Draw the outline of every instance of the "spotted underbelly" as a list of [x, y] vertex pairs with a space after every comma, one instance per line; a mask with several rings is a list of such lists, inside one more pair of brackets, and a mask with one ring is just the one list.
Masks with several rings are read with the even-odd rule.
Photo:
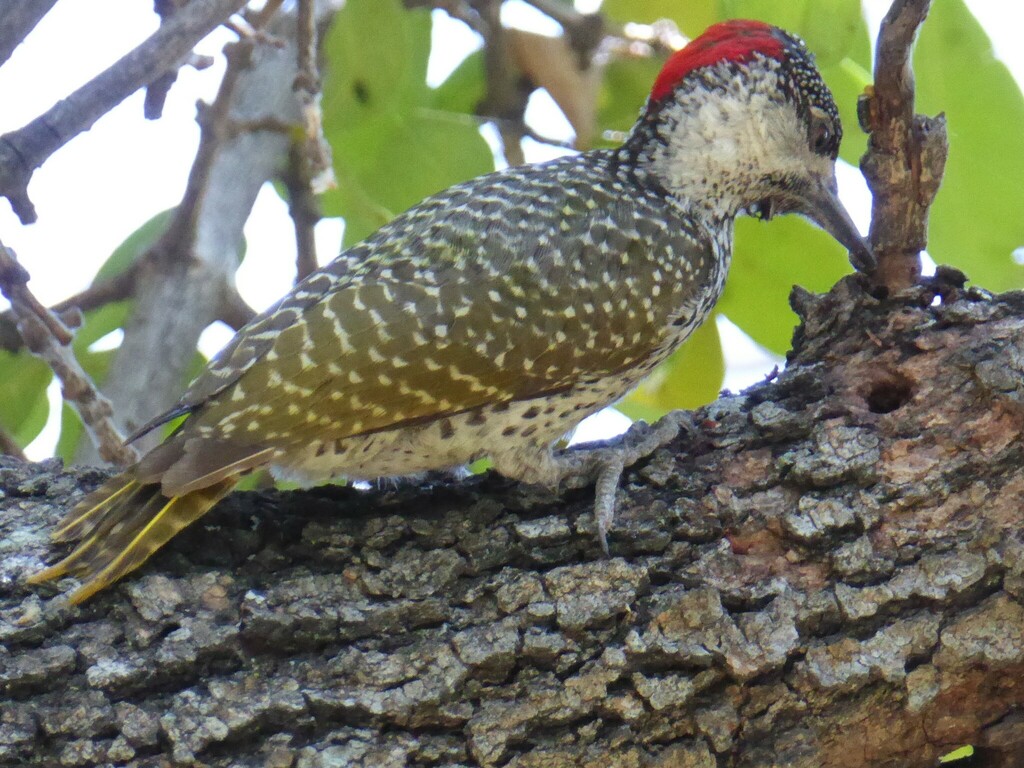
[[362, 480], [413, 475], [433, 470], [443, 470], [463, 466], [483, 457], [534, 447], [541, 452], [573, 431], [583, 419], [620, 398], [631, 385], [628, 381], [618, 379], [599, 381], [547, 397], [492, 405], [431, 421], [337, 440], [316, 441], [280, 456], [271, 469], [277, 479], [312, 485], [338, 478]]

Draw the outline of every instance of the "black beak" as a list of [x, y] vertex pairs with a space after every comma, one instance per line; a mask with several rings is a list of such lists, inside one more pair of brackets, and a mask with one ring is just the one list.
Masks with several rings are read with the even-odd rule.
[[811, 183], [800, 195], [800, 210], [850, 251], [850, 263], [859, 271], [870, 274], [876, 268], [876, 260], [871, 250], [862, 237], [839, 199], [835, 179], [831, 178], [818, 184]]

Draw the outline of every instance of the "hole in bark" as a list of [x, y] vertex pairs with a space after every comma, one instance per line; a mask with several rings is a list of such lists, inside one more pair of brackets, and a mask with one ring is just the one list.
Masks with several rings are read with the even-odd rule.
[[907, 378], [899, 374], [894, 374], [873, 383], [865, 396], [865, 400], [871, 412], [882, 414], [890, 413], [898, 409], [911, 400], [914, 394], [913, 383]]
[[155, 640], [161, 640], [166, 638], [174, 632], [181, 628], [181, 625], [177, 622], [172, 621], [160, 628], [160, 630], [156, 633]]

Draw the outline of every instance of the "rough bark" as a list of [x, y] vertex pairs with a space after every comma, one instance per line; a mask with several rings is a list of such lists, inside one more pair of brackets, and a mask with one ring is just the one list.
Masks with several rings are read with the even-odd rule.
[[929, 210], [942, 182], [949, 148], [944, 115], [929, 117], [915, 114], [915, 86], [911, 58], [914, 40], [929, 11], [931, 0], [894, 0], [879, 29], [875, 59], [875, 82], [861, 98], [858, 108], [862, 128], [869, 133], [868, 150], [861, 160], [861, 168], [872, 195], [872, 217], [869, 241], [878, 263], [874, 276], [876, 283], [894, 292], [916, 286], [921, 276], [921, 253], [927, 246]]
[[823, 298], [796, 292], [794, 304], [805, 319], [786, 370], [775, 379], [697, 412], [698, 431], [626, 473], [608, 560], [593, 537], [588, 490], [558, 498], [489, 476], [370, 492], [333, 487], [310, 491], [236, 494], [166, 548], [139, 573], [78, 609], [20, 583], [47, 555], [46, 532], [67, 506], [102, 479], [101, 471], [62, 471], [58, 465], [0, 464], [0, 761], [1, 765], [418, 766], [717, 766], [933, 766], [938, 755], [967, 742], [980, 746], [987, 765], [1024, 765], [1024, 498], [1024, 293], [995, 297], [945, 286], [941, 303], [927, 290], [895, 300], [877, 301], [850, 277]]

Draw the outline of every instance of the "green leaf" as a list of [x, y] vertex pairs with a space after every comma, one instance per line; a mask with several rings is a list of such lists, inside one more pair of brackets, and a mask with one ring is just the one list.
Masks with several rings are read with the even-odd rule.
[[798, 216], [785, 216], [766, 223], [747, 218], [737, 220], [735, 253], [724, 294], [717, 308], [758, 343], [779, 354], [785, 353], [790, 347], [796, 316], [789, 308], [788, 297], [794, 283], [813, 291], [825, 291], [841, 277], [851, 271], [845, 249], [826, 233]]
[[112, 253], [100, 268], [91, 283], [96, 284], [115, 277], [123, 272], [149, 249], [163, 233], [166, 229], [174, 214], [174, 209], [169, 209], [156, 214], [131, 233]]
[[325, 215], [342, 215], [346, 221], [344, 244], [348, 246], [368, 236], [396, 214], [445, 188], [493, 169], [493, 155], [485, 140], [480, 136], [476, 121], [468, 117], [419, 108], [404, 121], [389, 125], [379, 123], [366, 125], [362, 130], [348, 132], [344, 138], [331, 139], [339, 187], [325, 194], [322, 199]]
[[[325, 135], [332, 147], [338, 187], [320, 196], [325, 215], [343, 217], [346, 223], [344, 239], [346, 247], [366, 237], [395, 215], [437, 191], [494, 169], [493, 154], [479, 132], [479, 121], [472, 116], [439, 110], [436, 104], [455, 106], [457, 82], [445, 90], [431, 91], [425, 81], [430, 42], [430, 15], [425, 11], [406, 11], [398, 0], [350, 0], [337, 15], [325, 42], [328, 59], [324, 106]], [[474, 63], [465, 63], [456, 72], [459, 78], [472, 79]]]
[[636, 121], [662, 65], [661, 60], [651, 59], [616, 59], [609, 62], [605, 69], [601, 86], [598, 96], [597, 122], [601, 131], [628, 132]]
[[669, 411], [677, 409], [691, 409], [712, 401], [718, 396], [725, 376], [725, 363], [715, 317], [710, 317], [692, 335], [681, 348], [659, 367], [615, 408], [633, 419], [655, 420]]
[[0, 350], [0, 425], [18, 445], [24, 448], [40, 433], [47, 421], [49, 408], [46, 390], [52, 378], [52, 373], [44, 362], [24, 350], [16, 354]]
[[860, 0], [791, 0], [781, 3], [776, 0], [721, 0], [722, 18], [743, 18], [760, 20], [780, 27], [801, 37], [815, 54], [819, 67], [835, 64], [848, 56], [857, 55], [863, 63], [868, 41]]
[[651, 23], [658, 20], [667, 19], [674, 21], [683, 33], [690, 37], [694, 37], [710, 25], [719, 19], [718, 0], [688, 0], [684, 3], [674, 0], [604, 0], [601, 7], [602, 12], [616, 21], [623, 22]]
[[951, 763], [969, 758], [974, 755], [974, 747], [969, 745], [969, 746], [962, 747], [943, 756], [939, 760], [940, 764]]
[[402, 113], [414, 104], [421, 102], [427, 90], [425, 78], [427, 53], [430, 46], [430, 18], [427, 10], [406, 11], [399, 0], [349, 0], [336, 14], [324, 41], [324, 48], [327, 58], [322, 107], [326, 121], [330, 121], [336, 129], [360, 125], [371, 119]]
[[950, 149], [944, 180], [932, 210], [928, 250], [937, 262], [958, 266], [983, 287], [998, 291], [1024, 287], [1024, 268], [1012, 262], [1011, 252], [1024, 244], [1024, 141], [1019, 140], [1024, 120], [1024, 96], [1004, 64], [994, 58], [990, 39], [961, 0], [950, 0], [935, 4], [923, 27], [914, 58], [917, 87], [917, 111], [930, 115], [943, 111], [947, 114]]
[[483, 50], [478, 50], [466, 57], [442, 84], [433, 90], [431, 97], [431, 106], [437, 110], [474, 115], [478, 105], [484, 99], [486, 91], [486, 82]]

